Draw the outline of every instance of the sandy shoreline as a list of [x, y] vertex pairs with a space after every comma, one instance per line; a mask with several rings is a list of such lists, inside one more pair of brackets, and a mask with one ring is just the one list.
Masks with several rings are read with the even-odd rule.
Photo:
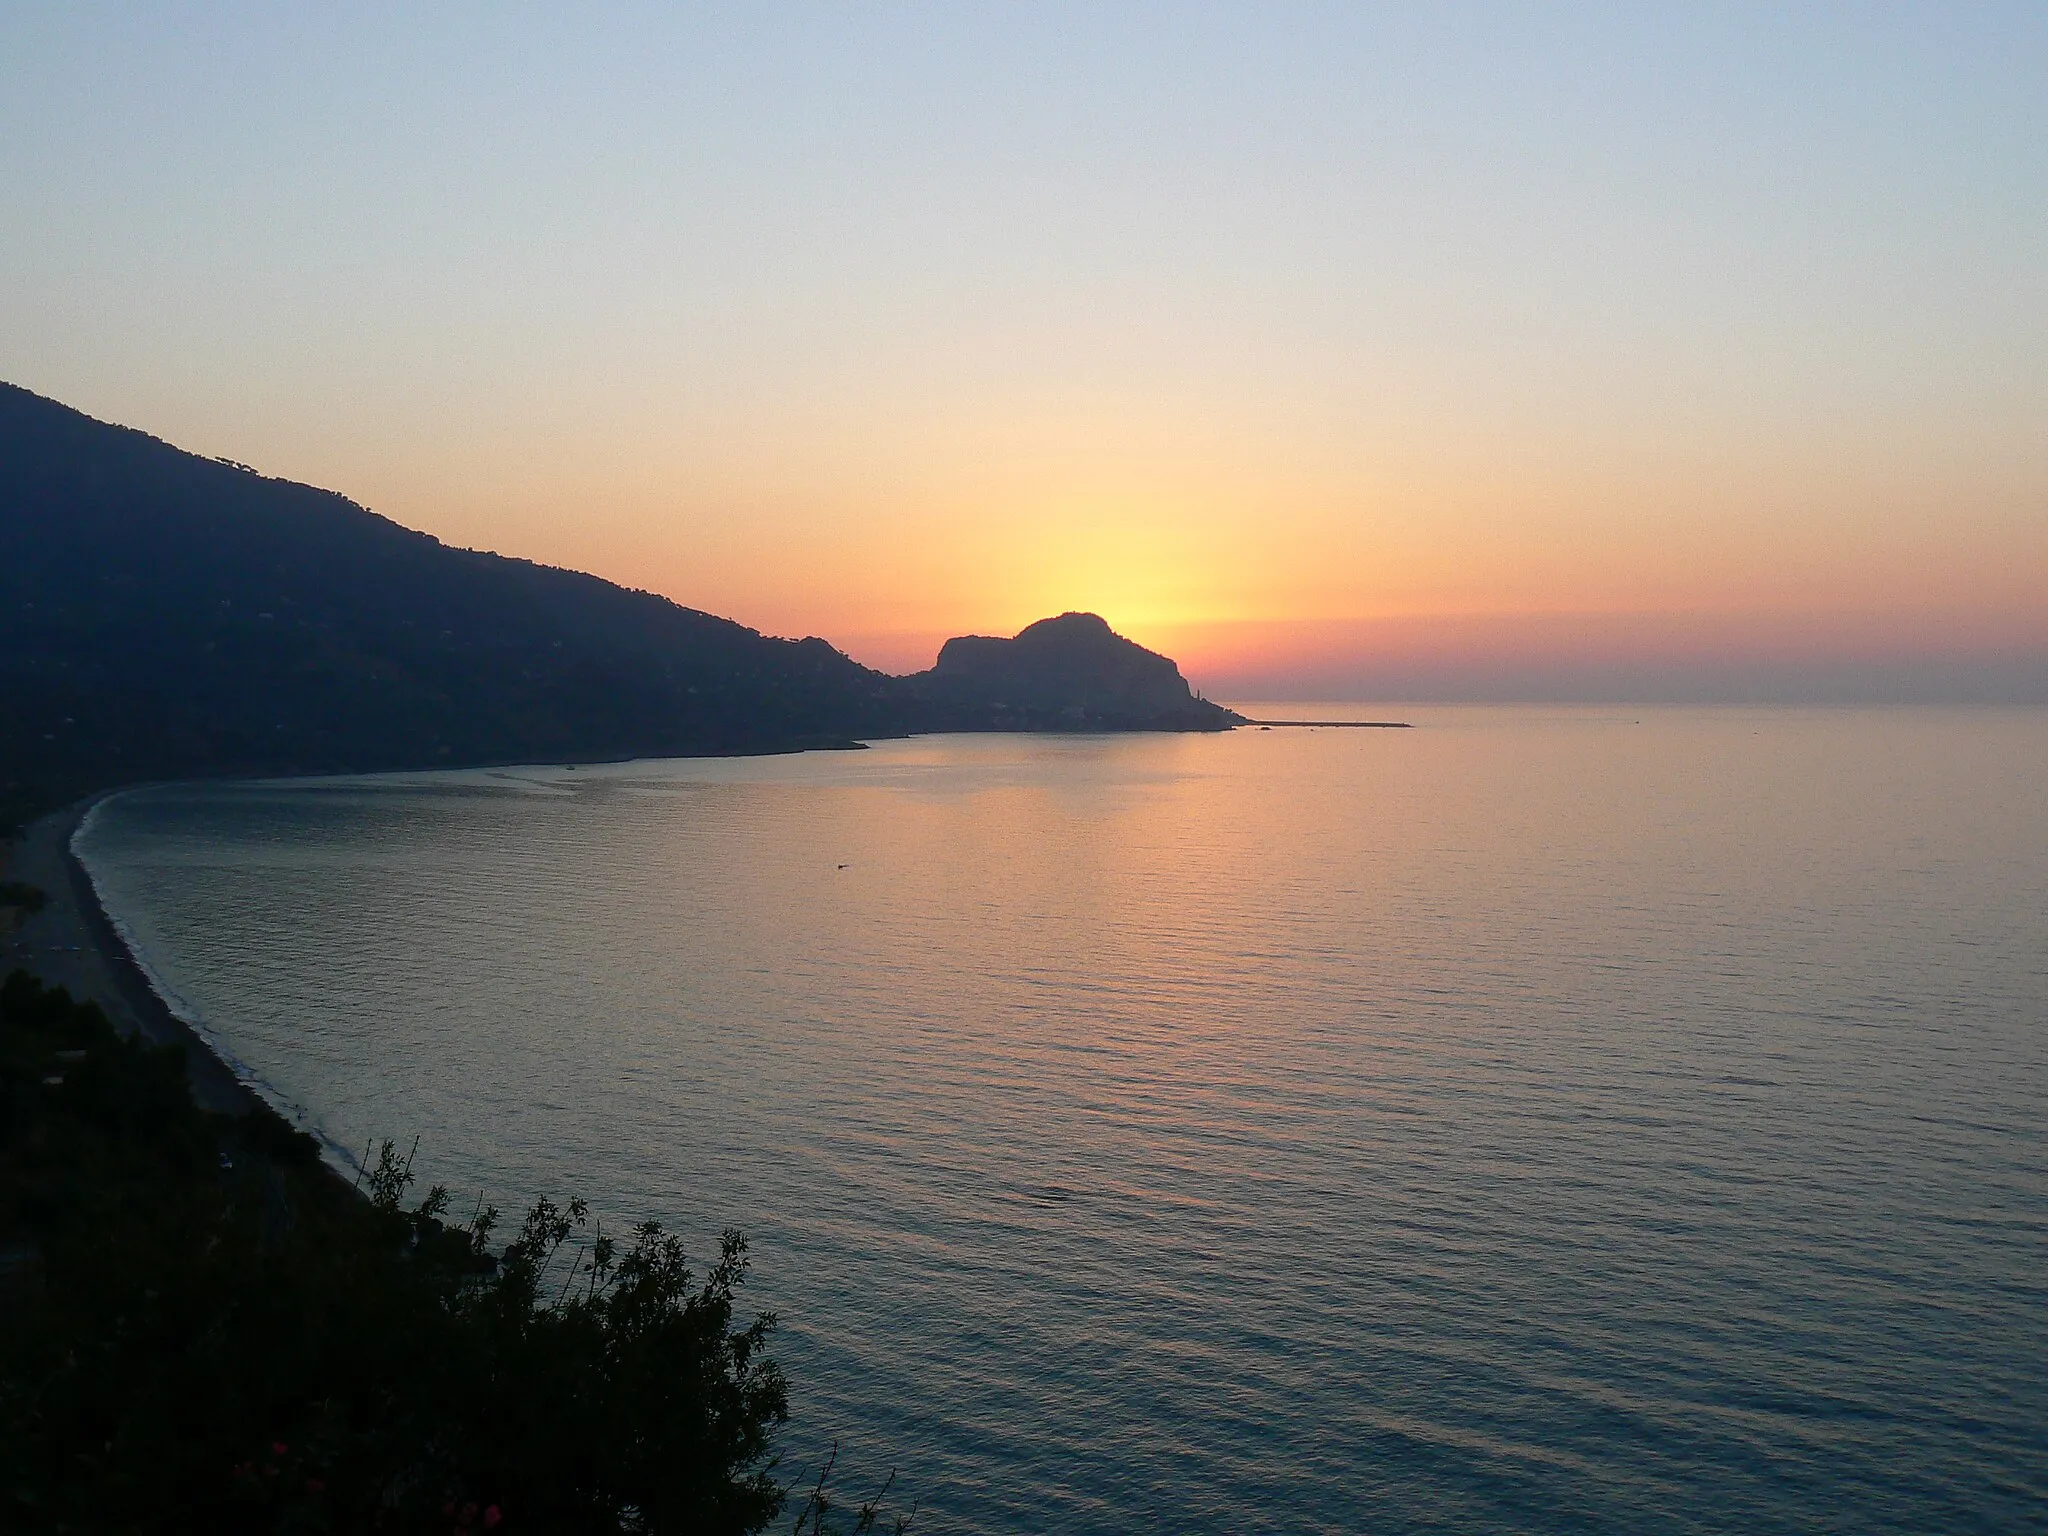
[[88, 875], [71, 848], [72, 839], [90, 810], [106, 796], [97, 796], [31, 822], [21, 839], [6, 847], [5, 876], [43, 889], [48, 904], [0, 941], [0, 976], [22, 968], [50, 985], [65, 987], [76, 999], [98, 1002], [120, 1031], [185, 1048], [188, 1079], [196, 1102], [204, 1109], [240, 1116], [256, 1108], [262, 1100], [214, 1051], [206, 1040], [175, 1015], [158, 995], [104, 909]]

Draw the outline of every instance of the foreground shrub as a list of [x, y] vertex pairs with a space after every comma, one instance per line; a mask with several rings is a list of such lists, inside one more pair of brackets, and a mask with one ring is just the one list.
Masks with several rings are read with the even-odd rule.
[[280, 1121], [205, 1116], [190, 1103], [179, 1052], [117, 1038], [101, 1012], [16, 973], [0, 990], [0, 1527], [12, 1531], [760, 1531], [782, 1508], [771, 1437], [788, 1416], [785, 1381], [765, 1352], [773, 1317], [737, 1317], [747, 1248], [732, 1231], [707, 1272], [692, 1272], [676, 1239], [649, 1223], [619, 1241], [592, 1228], [583, 1204], [536, 1204], [502, 1252], [493, 1252], [494, 1211], [450, 1225], [441, 1188], [408, 1205], [412, 1168], [387, 1142], [367, 1175], [367, 1200], [338, 1181]]

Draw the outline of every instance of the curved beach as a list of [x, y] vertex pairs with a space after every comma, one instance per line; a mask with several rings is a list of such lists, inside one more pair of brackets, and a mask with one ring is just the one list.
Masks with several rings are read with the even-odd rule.
[[159, 996], [110, 919], [89, 876], [71, 845], [86, 817], [106, 796], [100, 794], [30, 823], [20, 840], [6, 847], [5, 876], [35, 886], [45, 893], [46, 905], [0, 941], [0, 975], [21, 968], [49, 985], [64, 987], [77, 999], [98, 1003], [123, 1034], [139, 1033], [156, 1043], [185, 1046], [187, 1074], [195, 1101], [205, 1110], [240, 1116], [251, 1112], [262, 1100], [214, 1051], [207, 1041], [174, 1013]]

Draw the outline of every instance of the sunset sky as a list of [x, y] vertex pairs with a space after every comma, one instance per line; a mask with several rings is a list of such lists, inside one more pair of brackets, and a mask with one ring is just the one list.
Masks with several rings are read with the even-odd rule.
[[332, 488], [446, 540], [591, 570], [779, 634], [817, 634], [892, 670], [928, 665], [940, 639], [1083, 607], [1172, 654], [1218, 697], [2048, 697], [2048, 7], [1864, 6], [1117, 6], [368, 8], [8, 6], [0, 21], [0, 377], [194, 449]]

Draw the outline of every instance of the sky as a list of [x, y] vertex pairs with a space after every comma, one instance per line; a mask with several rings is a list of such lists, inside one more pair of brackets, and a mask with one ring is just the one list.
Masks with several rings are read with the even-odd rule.
[[1096, 610], [1220, 698], [2048, 699], [2048, 9], [2036, 4], [1682, 5], [126, 6], [0, 4], [0, 377], [187, 447], [330, 488], [447, 541], [580, 568], [784, 635], [817, 634], [890, 671], [924, 667], [949, 633], [1005, 633], [1064, 609]]

